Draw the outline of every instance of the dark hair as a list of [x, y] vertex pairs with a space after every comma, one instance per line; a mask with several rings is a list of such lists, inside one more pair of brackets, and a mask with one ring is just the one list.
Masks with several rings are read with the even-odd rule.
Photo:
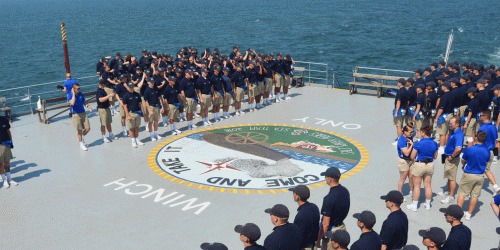
[[456, 123], [458, 123], [458, 125], [462, 125], [461, 122], [461, 118], [458, 116], [453, 116], [452, 119], [455, 119]]
[[483, 110], [485, 111], [481, 111], [481, 115], [484, 116], [485, 116], [489, 119], [491, 119], [491, 111], [489, 110]]
[[413, 129], [413, 127], [408, 124], [407, 125], [403, 127], [403, 132], [406, 132], [414, 130]]
[[421, 127], [420, 131], [424, 133], [427, 136], [431, 136], [431, 135], [433, 131], [433, 130], [432, 126], [428, 125], [425, 125]]
[[483, 131], [479, 131], [476, 135], [477, 139], [479, 143], [483, 143], [485, 142], [487, 137], [487, 133]]
[[75, 84], [72, 84], [72, 88], [74, 88], [76, 86], [81, 86], [77, 83], [73, 83]]

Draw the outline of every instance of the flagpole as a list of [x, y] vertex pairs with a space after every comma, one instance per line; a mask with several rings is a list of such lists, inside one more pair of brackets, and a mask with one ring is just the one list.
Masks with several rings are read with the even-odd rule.
[[450, 35], [449, 36], [447, 47], [444, 60], [447, 64], [449, 57], [449, 55], [451, 50], [451, 46], [453, 41], [453, 30], [452, 30]]

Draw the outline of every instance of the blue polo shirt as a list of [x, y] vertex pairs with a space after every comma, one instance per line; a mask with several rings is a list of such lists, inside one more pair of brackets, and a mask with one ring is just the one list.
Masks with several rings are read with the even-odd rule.
[[441, 98], [440, 101], [438, 108], [443, 110], [443, 114], [448, 114], [453, 113], [453, 106], [454, 96], [449, 90], [448, 92], [444, 92], [444, 93]]
[[135, 92], [128, 92], [123, 96], [122, 101], [125, 106], [126, 104], [130, 114], [131, 111], [132, 112], [136, 112], [141, 110], [142, 100], [140, 94]]
[[240, 88], [244, 86], [245, 85], [244, 81], [244, 77], [242, 73], [243, 72], [235, 71], [232, 76], [231, 79], [231, 81], [235, 83], [235, 87], [240, 87]]
[[427, 95], [428, 101], [430, 101], [430, 105], [431, 109], [435, 109], [436, 107], [438, 97], [435, 91], [434, 90], [430, 91]]
[[409, 225], [408, 219], [405, 213], [400, 209], [390, 213], [386, 220], [383, 223], [382, 228], [380, 232], [381, 243], [387, 246], [387, 249], [397, 249], [401, 248], [406, 245], [408, 237], [408, 231]]
[[178, 94], [179, 94], [177, 90], [169, 85], [164, 89], [163, 96], [164, 98], [168, 103], [169, 104], [179, 103]]
[[197, 81], [196, 84], [196, 89], [198, 89], [201, 93], [206, 95], [210, 94], [212, 85], [208, 77], [206, 78], [200, 76]]
[[451, 132], [447, 143], [444, 150], [444, 154], [448, 156], [451, 156], [457, 147], [463, 148], [464, 135], [462, 130], [460, 129], [462, 128], [459, 128], [452, 132]]
[[480, 111], [479, 104], [479, 102], [477, 98], [472, 98], [469, 102], [467, 106], [467, 108], [465, 114], [467, 117], [469, 114], [469, 112], [472, 112], [471, 120], [473, 118], [477, 119], [477, 115]]
[[316, 205], [312, 203], [306, 202], [300, 206], [297, 210], [298, 212], [294, 220], [294, 224], [298, 226], [300, 230], [301, 234], [301, 238], [302, 240], [300, 244], [301, 249], [314, 244], [317, 240], [319, 229], [320, 213], [319, 209]]
[[381, 248], [381, 240], [380, 236], [374, 231], [363, 233], [362, 233], [359, 239], [351, 245], [351, 250], [380, 250]]
[[71, 79], [67, 79], [63, 84], [63, 85], [66, 89], [68, 95], [72, 93], [72, 85], [76, 83], [77, 83], [77, 81], [70, 78]]
[[401, 136], [400, 136], [397, 143], [397, 149], [399, 158], [410, 159], [410, 155], [406, 156], [403, 153], [401, 149], [409, 147], [408, 146], [407, 138], [403, 135]]
[[10, 136], [9, 138], [8, 130], [11, 128], [10, 123], [7, 117], [5, 116], [0, 116], [0, 143], [11, 140]]
[[349, 192], [346, 188], [339, 184], [339, 186], [331, 187], [329, 193], [324, 197], [321, 211], [321, 215], [330, 217], [330, 223], [329, 227], [337, 227], [343, 224], [344, 219], [346, 218], [350, 208], [350, 196]]
[[287, 224], [280, 226], [274, 228], [272, 233], [266, 237], [264, 243], [264, 247], [268, 250], [300, 250], [301, 235], [299, 227], [291, 223], [287, 223]]
[[195, 85], [192, 79], [183, 78], [181, 82], [179, 88], [179, 92], [184, 91], [185, 97], [188, 98], [194, 98], [196, 95], [195, 89]]
[[410, 106], [415, 106], [415, 101], [417, 97], [417, 95], [416, 88], [414, 87], [409, 87], [407, 90], [409, 105]]
[[477, 97], [476, 97], [479, 101], [479, 107], [481, 111], [483, 110], [487, 110], [491, 102], [490, 99], [490, 95], [488, 90], [486, 89], [479, 91]]
[[431, 138], [422, 138], [421, 140], [415, 143], [413, 148], [417, 151], [416, 161], [424, 161], [424, 159], [428, 159], [432, 162], [434, 159], [434, 155], [435, 153], [438, 149], [438, 144]]
[[[264, 61], [262, 64], [264, 68], [265, 68], [267, 72], [265, 74], [265, 78], [272, 78], [272, 65], [271, 61], [267, 62]], [[263, 71], [264, 73], [264, 70]]]
[[441, 249], [442, 250], [469, 250], [471, 246], [471, 230], [466, 226], [462, 224], [452, 227], [447, 239], [443, 245]]
[[159, 99], [160, 95], [159, 89], [155, 86], [152, 88], [151, 88], [148, 86], [144, 94], [144, 100], [148, 102], [150, 106], [155, 107], [159, 105], [160, 103]]
[[[79, 92], [75, 98], [75, 102], [74, 105], [71, 106], [71, 113], [81, 113], [85, 112], [84, 106], [85, 98], [81, 92]], [[73, 96], [73, 93], [71, 92], [67, 95], [67, 99], [68, 103], [69, 103]]]
[[487, 133], [487, 137], [485, 143], [484, 141], [484, 145], [490, 150], [493, 150], [495, 147], [495, 142], [498, 138], [498, 132], [495, 125], [494, 125], [490, 122], [488, 123], [483, 123], [478, 130], [479, 131], [483, 131]]
[[273, 64], [272, 65], [272, 70], [274, 70], [275, 74], [283, 74], [283, 69], [284, 65], [283, 64], [283, 60], [274, 60]]
[[473, 174], [484, 174], [486, 167], [486, 165], [490, 158], [490, 152], [484, 144], [477, 144], [471, 147], [467, 147], [463, 152], [462, 159], [466, 161], [466, 165], [464, 169], [465, 172]]

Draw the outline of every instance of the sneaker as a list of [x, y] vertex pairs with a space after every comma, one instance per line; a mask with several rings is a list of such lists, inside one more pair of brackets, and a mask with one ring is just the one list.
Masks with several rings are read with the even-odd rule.
[[280, 99], [278, 98], [276, 98], [276, 103], [279, 103], [280, 101]]
[[138, 147], [137, 143], [133, 142], [132, 145], [133, 148], [137, 148]]
[[177, 134], [181, 134], [183, 132], [181, 131], [176, 129], [175, 131]]
[[195, 112], [194, 117], [198, 118], [202, 117], [198, 114], [196, 113]]
[[204, 122], [203, 125], [205, 127], [209, 126], [210, 125], [206, 122]]
[[392, 144], [393, 146], [397, 146], [398, 141], [394, 141]]
[[492, 164], [495, 164], [499, 162], [498, 158], [496, 157], [494, 157], [492, 161]]
[[465, 219], [469, 221], [470, 220], [472, 215], [470, 213], [466, 212], [464, 212], [464, 215]]
[[449, 192], [447, 191], [443, 192], [439, 192], [438, 195], [443, 196], [449, 196]]
[[417, 206], [412, 204], [411, 205], [407, 205], [407, 209], [411, 210], [412, 211], [417, 212]]
[[449, 204], [454, 202], [455, 201], [454, 197], [452, 197], [448, 196], [446, 199], [442, 200], [441, 201], [442, 204]]
[[254, 112], [254, 109], [249, 109], [249, 112]]
[[10, 182], [10, 186], [17, 186], [18, 184], [18, 183], [12, 180], [10, 181], [8, 182]]
[[422, 204], [422, 205], [426, 210], [430, 210], [431, 208], [431, 204], [425, 203]]
[[2, 188], [6, 189], [10, 187], [10, 186], [7, 180], [4, 180]]
[[407, 200], [405, 197], [404, 198], [403, 202], [406, 202]]
[[244, 115], [245, 113], [246, 112], [240, 111], [240, 115]]
[[103, 141], [106, 143], [110, 143], [109, 139], [105, 137], [103, 137]]
[[194, 124], [193, 123], [192, 128], [197, 128], [198, 126]]
[[210, 120], [207, 121], [208, 125], [213, 125], [212, 121], [211, 123]]
[[149, 137], [151, 138], [151, 141], [156, 141], [157, 139], [153, 136]]
[[141, 146], [146, 145], [140, 141], [141, 140], [136, 140], [137, 145]]
[[168, 121], [167, 123], [163, 123], [164, 128], [165, 127], [169, 126], [169, 125]]
[[236, 111], [235, 114], [236, 116], [240, 116], [240, 112], [238, 111]]
[[224, 120], [224, 117], [219, 117], [219, 120], [217, 121], [221, 121]]
[[145, 131], [148, 132], [150, 132], [149, 127], [145, 127]]
[[89, 149], [84, 145], [80, 145], [80, 149], [83, 151], [87, 151]]
[[160, 140], [164, 138], [159, 135], [158, 136], [157, 134], [156, 139]]
[[493, 197], [495, 197], [499, 195], [500, 193], [500, 188], [495, 189], [495, 192], [493, 193]]
[[285, 100], [290, 100], [292, 98], [288, 96], [288, 97], [285, 98]]

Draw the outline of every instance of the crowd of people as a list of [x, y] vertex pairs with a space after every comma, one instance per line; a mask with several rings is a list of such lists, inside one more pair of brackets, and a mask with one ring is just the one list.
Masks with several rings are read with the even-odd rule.
[[[209, 126], [213, 124], [209, 116], [211, 110], [214, 122], [245, 114], [242, 108], [242, 103], [247, 95], [248, 105], [248, 112], [254, 112], [273, 102], [277, 103], [291, 99], [287, 92], [292, 85], [294, 61], [290, 55], [274, 54], [260, 54], [249, 48], [243, 55], [236, 45], [229, 56], [220, 54], [219, 48], [215, 48], [213, 54], [208, 47], [200, 56], [195, 48], [184, 47], [174, 56], [167, 54], [161, 54], [154, 51], [150, 53], [144, 49], [139, 59], [128, 54], [123, 59], [119, 51], [111, 61], [103, 57], [96, 65], [96, 72], [100, 77], [96, 98], [98, 111], [101, 123], [101, 131], [104, 143], [116, 138], [111, 129], [112, 115], [120, 114], [124, 137], [130, 136], [133, 147], [145, 144], [137, 139], [142, 118], [153, 142], [162, 138], [157, 132], [160, 120], [164, 127], [170, 126], [171, 134], [177, 135], [183, 132], [176, 126], [178, 122], [187, 121], [187, 129], [196, 129], [194, 118], [201, 118], [203, 126]], [[72, 118], [77, 131], [81, 150], [87, 150], [84, 137], [91, 129], [83, 107], [91, 109], [80, 90], [78, 83], [67, 73], [65, 84], [57, 87], [67, 93], [68, 101], [71, 105]], [[234, 113], [229, 112], [234, 107]], [[196, 112], [200, 108], [200, 115]], [[110, 133], [106, 137], [106, 130]]]

